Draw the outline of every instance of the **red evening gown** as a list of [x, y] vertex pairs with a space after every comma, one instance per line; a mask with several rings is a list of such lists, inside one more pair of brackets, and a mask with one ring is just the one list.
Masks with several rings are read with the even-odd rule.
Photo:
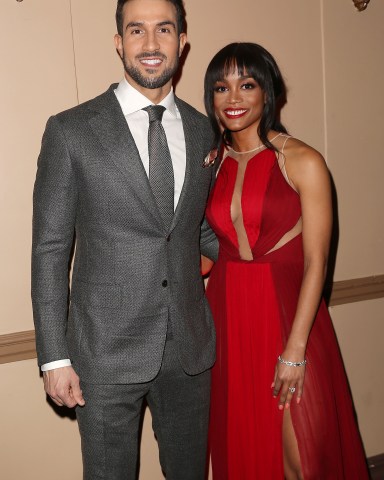
[[[282, 441], [282, 413], [278, 408], [278, 399], [273, 399], [271, 388], [277, 357], [282, 352], [294, 317], [303, 275], [303, 251], [301, 234], [296, 236], [283, 246], [269, 253], [282, 237], [296, 225], [301, 216], [300, 200], [283, 175], [275, 155], [271, 150], [262, 150], [247, 162], [241, 194], [242, 219], [253, 260], [249, 261], [240, 259], [238, 237], [232, 221], [231, 206], [239, 164], [234, 158], [226, 157], [220, 169], [208, 203], [207, 217], [220, 242], [219, 259], [211, 271], [207, 292], [217, 331], [217, 360], [212, 372], [212, 401], [209, 439], [214, 480], [280, 480], [284, 479]], [[306, 353], [307, 363], [303, 397], [298, 406], [293, 399], [291, 405], [292, 421], [299, 449], [304, 480], [363, 480], [368, 478], [363, 449], [357, 428], [349, 389], [336, 338], [326, 305], [322, 300], [309, 339]]]

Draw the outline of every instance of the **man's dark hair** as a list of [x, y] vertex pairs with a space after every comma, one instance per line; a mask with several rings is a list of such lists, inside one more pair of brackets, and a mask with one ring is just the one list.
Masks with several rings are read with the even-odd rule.
[[[179, 34], [185, 32], [185, 15], [186, 15], [183, 3], [183, 0], [166, 0], [173, 4], [176, 9], [177, 25], [177, 33]], [[117, 4], [116, 13], [116, 21], [117, 31], [120, 36], [123, 36], [123, 6], [130, 0], [118, 0]]]

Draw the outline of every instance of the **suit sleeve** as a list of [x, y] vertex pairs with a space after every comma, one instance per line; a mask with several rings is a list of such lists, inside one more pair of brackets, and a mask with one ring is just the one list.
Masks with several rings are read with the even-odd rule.
[[[218, 242], [215, 234], [207, 222], [206, 218], [204, 218], [201, 228], [200, 242], [200, 246], [201, 254], [209, 258], [214, 261], [216, 261], [218, 256]], [[212, 188], [215, 178], [214, 171], [215, 170], [211, 169], [212, 173], [211, 188]]]
[[201, 228], [201, 237], [200, 242], [201, 254], [209, 258], [215, 262], [218, 256], [218, 242], [216, 237], [214, 233], [205, 218]]
[[77, 199], [77, 187], [66, 140], [61, 127], [56, 117], [51, 117], [48, 122], [43, 137], [34, 190], [33, 201], [32, 275], [32, 298], [33, 310], [36, 333], [36, 344], [39, 365], [61, 359], [69, 358], [65, 335], [66, 331], [69, 295], [69, 268], [74, 237]]

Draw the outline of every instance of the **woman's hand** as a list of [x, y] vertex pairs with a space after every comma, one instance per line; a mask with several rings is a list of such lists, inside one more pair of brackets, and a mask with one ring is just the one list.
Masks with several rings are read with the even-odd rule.
[[277, 398], [280, 393], [278, 409], [283, 410], [284, 408], [288, 409], [294, 395], [296, 396], [296, 403], [299, 404], [303, 393], [304, 380], [305, 374], [305, 364], [298, 366], [287, 365], [284, 361], [293, 362], [303, 362], [304, 357], [297, 359], [292, 356], [290, 357], [288, 352], [283, 352], [276, 364], [275, 369], [275, 373], [273, 382], [271, 386], [273, 390], [273, 397]]

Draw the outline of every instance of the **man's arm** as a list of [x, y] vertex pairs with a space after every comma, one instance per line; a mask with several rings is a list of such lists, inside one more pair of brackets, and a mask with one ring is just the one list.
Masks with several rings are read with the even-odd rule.
[[[200, 244], [201, 254], [206, 257], [210, 259], [214, 262], [217, 260], [219, 247], [218, 241], [215, 234], [207, 222], [205, 217], [201, 225]], [[210, 191], [211, 191], [216, 178], [215, 172], [214, 168], [209, 167], [211, 172], [211, 176]]]
[[215, 262], [218, 256], [218, 241], [215, 234], [209, 225], [205, 218], [201, 227], [200, 246], [201, 254], [207, 257]]
[[[77, 195], [77, 188], [67, 144], [59, 123], [53, 116], [48, 122], [43, 138], [34, 191], [33, 237], [32, 246], [32, 298], [36, 336], [36, 342], [39, 365], [45, 364], [45, 370], [55, 365], [49, 363], [69, 358], [65, 335], [67, 322], [69, 283], [69, 264], [74, 235]], [[78, 404], [83, 402], [80, 391], [78, 377], [71, 366], [64, 366], [44, 373], [44, 382], [47, 392], [57, 404], [73, 406], [74, 398]]]

